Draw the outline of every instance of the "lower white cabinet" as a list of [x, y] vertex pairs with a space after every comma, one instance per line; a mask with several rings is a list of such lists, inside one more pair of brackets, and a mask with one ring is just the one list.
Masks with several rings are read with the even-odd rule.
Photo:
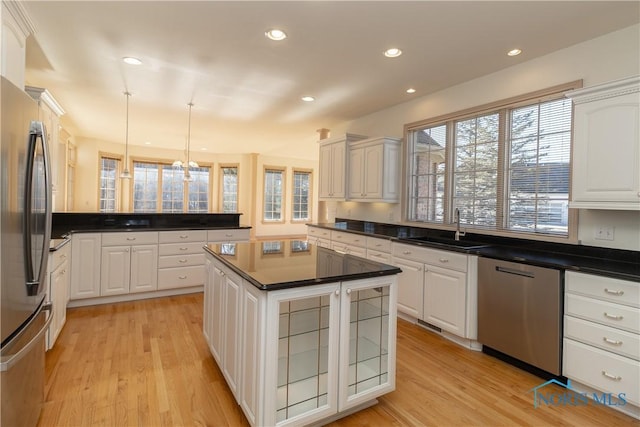
[[140, 292], [153, 291], [157, 289], [158, 241], [158, 232], [115, 232], [102, 235], [100, 296], [109, 296]]
[[[640, 283], [571, 271], [565, 273], [565, 303], [563, 353], [563, 375], [572, 380], [572, 385], [579, 389], [582, 384], [598, 391], [609, 393], [615, 396], [623, 392], [627, 403], [616, 408], [638, 417], [640, 410]], [[635, 411], [628, 408], [635, 405]]]
[[398, 276], [398, 311], [406, 314], [415, 319], [421, 318], [422, 312], [424, 280], [423, 271], [424, 263], [413, 261], [397, 257], [392, 257], [392, 264], [403, 271]]
[[459, 336], [465, 336], [466, 306], [466, 294], [467, 288], [466, 277], [466, 273], [434, 266], [427, 265], [425, 268], [424, 284], [423, 320]]
[[389, 276], [263, 292], [238, 276], [212, 256], [207, 255], [207, 282], [205, 286], [203, 331], [213, 355], [250, 424], [254, 426], [308, 425], [366, 403], [395, 388], [396, 296], [396, 278]]
[[164, 231], [160, 232], [158, 281], [158, 290], [199, 286], [203, 286], [205, 280], [204, 257], [203, 247], [207, 240], [207, 230], [181, 230], [179, 231]]
[[68, 243], [56, 251], [49, 254], [47, 281], [48, 281], [47, 292], [47, 298], [52, 304], [52, 310], [51, 315], [53, 318], [47, 333], [46, 340], [46, 349], [48, 350], [52, 348], [66, 321], [66, 308], [69, 297], [70, 279], [71, 274], [70, 265], [71, 246]]
[[71, 238], [72, 263], [71, 264], [71, 288], [70, 297], [72, 300], [77, 299], [100, 297], [101, 245], [101, 239], [102, 235], [99, 233], [74, 233]]

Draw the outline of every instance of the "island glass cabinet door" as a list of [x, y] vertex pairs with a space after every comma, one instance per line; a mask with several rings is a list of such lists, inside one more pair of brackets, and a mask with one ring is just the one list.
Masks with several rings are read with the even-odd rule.
[[338, 410], [341, 412], [347, 409], [364, 403], [395, 389], [396, 310], [397, 289], [395, 275], [372, 279], [343, 282], [341, 292], [340, 370], [339, 375], [339, 401]]
[[269, 315], [267, 322], [267, 342], [269, 347], [275, 343], [277, 348], [267, 348], [266, 356], [265, 407], [265, 425], [303, 425], [331, 416], [337, 412], [338, 362], [339, 327], [340, 317], [340, 283], [331, 284], [295, 289], [269, 292], [267, 313], [278, 313], [278, 317]]

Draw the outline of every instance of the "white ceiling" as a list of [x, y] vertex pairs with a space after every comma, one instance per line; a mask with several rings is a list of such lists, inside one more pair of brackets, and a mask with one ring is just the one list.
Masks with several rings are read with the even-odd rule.
[[[191, 149], [218, 153], [268, 153], [288, 156], [287, 147], [317, 141], [317, 128], [335, 128], [364, 115], [410, 100], [639, 22], [639, 1], [470, 2], [398, 1], [290, 1], [286, 2], [86, 1], [28, 1], [23, 4], [36, 29], [35, 39], [28, 40], [26, 84], [47, 88], [67, 112], [63, 123], [76, 136], [123, 143], [125, 134], [125, 90], [130, 91], [130, 143], [140, 145], [150, 141], [152, 147], [184, 149], [187, 131], [187, 102], [193, 102]], [[285, 30], [290, 37], [279, 43], [265, 38], [265, 30], [275, 27]], [[381, 52], [390, 47], [400, 47], [405, 54], [392, 60], [384, 57]], [[141, 58], [143, 65], [130, 67], [120, 60], [126, 55]], [[506, 52], [516, 46], [524, 51], [519, 57], [506, 57]], [[315, 103], [301, 102], [302, 95], [315, 95]], [[315, 143], [306, 145], [314, 150], [308, 157], [317, 158]], [[411, 86], [418, 91], [411, 96], [404, 91]]]

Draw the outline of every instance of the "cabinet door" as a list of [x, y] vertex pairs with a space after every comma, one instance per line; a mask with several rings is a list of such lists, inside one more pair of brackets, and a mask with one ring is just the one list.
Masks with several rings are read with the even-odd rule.
[[332, 175], [331, 152], [331, 145], [320, 146], [319, 153], [319, 198], [330, 198], [332, 189]]
[[432, 266], [425, 266], [424, 293], [424, 314], [422, 319], [429, 323], [439, 327], [443, 330], [447, 331], [462, 337], [466, 336], [465, 324], [466, 314], [466, 273], [441, 268]]
[[214, 276], [213, 275], [213, 265], [208, 255], [205, 261], [205, 269], [206, 273], [203, 294], [203, 335], [210, 349], [212, 341], [211, 339], [212, 325], [211, 318], [213, 317], [212, 306], [212, 293]]
[[101, 235], [94, 233], [77, 233], [72, 236], [72, 240], [71, 286], [71, 299], [91, 298], [100, 296], [101, 264]]
[[241, 371], [240, 404], [251, 425], [257, 425], [261, 402], [261, 395], [264, 387], [262, 383], [261, 368], [264, 355], [264, 328], [265, 322], [263, 318], [264, 312], [264, 292], [252, 286], [243, 286], [242, 295], [242, 314], [241, 353], [240, 357], [241, 363]]
[[225, 322], [224, 299], [223, 299], [225, 284], [225, 276], [223, 271], [214, 265], [212, 268], [212, 279], [210, 301], [210, 308], [212, 315], [210, 319], [210, 347], [212, 354], [220, 367], [222, 368], [223, 364], [222, 354], [223, 338], [223, 333], [225, 326]]
[[365, 187], [366, 183], [363, 180], [365, 172], [365, 148], [359, 148], [349, 150], [348, 185], [348, 199], [361, 199], [365, 197]]
[[47, 336], [47, 341], [46, 346], [47, 350], [52, 348], [66, 320], [66, 306], [67, 292], [68, 274], [67, 270], [69, 262], [65, 262], [57, 268], [54, 272], [50, 273], [49, 282], [48, 298], [52, 303], [53, 308], [52, 313], [53, 318]]
[[158, 251], [158, 245], [138, 245], [131, 247], [131, 267], [130, 292], [145, 292], [157, 290]]
[[417, 262], [394, 257], [391, 262], [403, 271], [397, 275], [398, 283], [398, 295], [397, 299], [398, 303], [397, 310], [406, 314], [416, 319], [422, 318], [423, 286], [424, 277], [423, 268], [423, 264]]
[[331, 197], [344, 199], [346, 191], [346, 179], [345, 172], [346, 160], [346, 143], [337, 143], [331, 145], [331, 162], [332, 166], [331, 173]]
[[371, 147], [367, 147], [364, 154], [365, 158], [363, 176], [363, 190], [365, 197], [370, 198], [379, 199], [383, 199], [383, 170], [384, 144]]
[[630, 208], [640, 209], [640, 109], [638, 101], [638, 92], [626, 95], [607, 98], [591, 102], [580, 103], [575, 106], [573, 160], [572, 202], [630, 202]]
[[238, 389], [240, 366], [240, 343], [241, 313], [240, 309], [242, 282], [240, 278], [234, 274], [224, 273], [224, 313], [223, 346], [223, 362], [222, 371], [232, 392], [238, 401]]
[[380, 278], [343, 282], [341, 294], [340, 335], [339, 405], [339, 412], [355, 406], [393, 390], [395, 386], [396, 305], [397, 285], [396, 276], [386, 276]]
[[130, 254], [131, 250], [131, 246], [113, 246], [102, 248], [101, 277], [100, 285], [101, 289], [101, 296], [116, 295], [125, 294], [129, 292], [130, 278], [131, 256]]
[[[311, 287], [269, 292], [267, 296], [267, 312], [266, 339], [264, 400], [265, 404], [265, 418], [261, 425], [307, 425], [336, 413], [338, 397], [338, 351], [340, 324], [340, 287], [339, 282]], [[295, 421], [288, 423], [294, 417]]]

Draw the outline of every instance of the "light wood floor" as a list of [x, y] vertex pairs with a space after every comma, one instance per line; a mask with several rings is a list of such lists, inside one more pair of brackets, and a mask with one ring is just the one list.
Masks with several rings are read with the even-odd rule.
[[[38, 426], [242, 426], [248, 424], [232, 396], [202, 337], [202, 294], [190, 295], [73, 309], [68, 310], [67, 322], [54, 348], [47, 353], [45, 403]], [[397, 358], [397, 390], [382, 397], [377, 405], [333, 423], [337, 426], [509, 426], [517, 425], [548, 426], [572, 425], [577, 426], [639, 426], [640, 422], [608, 408], [592, 406], [533, 408], [533, 395], [527, 392], [544, 381], [536, 377], [484, 354], [464, 349], [420, 327], [399, 320]]]

